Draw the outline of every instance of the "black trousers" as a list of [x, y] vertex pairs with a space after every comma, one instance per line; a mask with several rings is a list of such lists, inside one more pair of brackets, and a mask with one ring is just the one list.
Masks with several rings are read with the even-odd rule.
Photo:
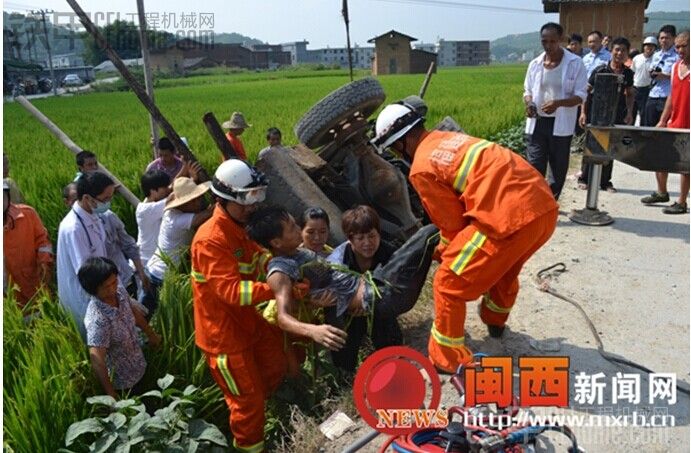
[[532, 135], [528, 135], [526, 152], [529, 163], [543, 175], [545, 175], [548, 163], [551, 173], [548, 182], [556, 200], [558, 199], [564, 184], [568, 170], [569, 163], [570, 147], [572, 136], [553, 136], [555, 118], [549, 117], [538, 117], [536, 121], [536, 125]]
[[659, 121], [663, 111], [667, 98], [651, 98], [649, 97], [646, 103], [645, 112], [645, 122], [644, 126], [655, 127]]
[[646, 104], [648, 96], [650, 90], [650, 86], [645, 87], [634, 87], [635, 93], [634, 108], [632, 117], [635, 123], [636, 115], [640, 113], [641, 117], [641, 126], [645, 126], [645, 118]]
[[[603, 165], [600, 182], [600, 188], [603, 190], [613, 186], [611, 181], [613, 169], [613, 161], [611, 161]], [[581, 175], [578, 179], [579, 183], [589, 184], [589, 177], [591, 166], [594, 164], [586, 163], [584, 157], [581, 167]]]
[[[397, 317], [413, 308], [424, 285], [434, 251], [439, 242], [438, 229], [433, 225], [427, 225], [419, 230], [394, 253], [386, 264], [379, 266], [371, 273], [380, 296], [374, 299], [374, 311], [371, 340], [376, 349], [402, 344], [402, 335]], [[335, 310], [327, 310], [325, 319], [328, 323], [340, 328], [347, 326], [348, 339], [345, 346], [341, 350], [332, 352], [332, 359], [335, 365], [348, 372], [354, 372], [358, 361], [358, 352], [363, 340], [367, 334], [367, 317], [350, 318], [347, 314], [335, 318]], [[373, 291], [370, 287], [366, 291]]]

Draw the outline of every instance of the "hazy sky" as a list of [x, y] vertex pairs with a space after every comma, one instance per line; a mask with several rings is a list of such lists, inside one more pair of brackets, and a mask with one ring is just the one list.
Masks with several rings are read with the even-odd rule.
[[[542, 14], [542, 1], [535, 0], [349, 0], [351, 38], [352, 44], [367, 45], [367, 40], [393, 28], [425, 42], [433, 42], [440, 38], [451, 40], [493, 39], [510, 34], [535, 31], [545, 22], [558, 19], [558, 14]], [[272, 43], [279, 43], [305, 39], [310, 42], [309, 48], [345, 46], [345, 30], [341, 15], [342, 0], [236, 0], [192, 2], [188, 0], [145, 0], [146, 13], [158, 13], [159, 23], [165, 14], [174, 13], [177, 21], [184, 15], [195, 13], [197, 24], [174, 27], [172, 18], [165, 30], [174, 33], [179, 29], [192, 34], [200, 30], [198, 13], [212, 13], [215, 33], [236, 32]], [[85, 12], [119, 13], [123, 19], [133, 19], [128, 13], [136, 13], [136, 0], [110, 0], [107, 7], [103, 6], [105, 2], [93, 0], [78, 0]], [[4, 9], [24, 12], [28, 9], [45, 8], [60, 12], [71, 12], [65, 0], [16, 0], [4, 2]], [[648, 11], [676, 11], [689, 9], [689, 0], [651, 0]], [[62, 18], [59, 23], [65, 23], [68, 19]]]

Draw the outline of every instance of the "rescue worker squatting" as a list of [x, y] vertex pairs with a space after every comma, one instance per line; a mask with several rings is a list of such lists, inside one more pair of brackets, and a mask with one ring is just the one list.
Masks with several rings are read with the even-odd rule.
[[264, 451], [265, 402], [283, 379], [287, 366], [282, 333], [278, 327], [268, 324], [257, 310], [255, 305], [274, 298], [270, 287], [261, 281], [268, 256], [258, 245], [249, 239], [244, 229], [244, 223], [257, 204], [264, 200], [267, 185], [263, 175], [243, 161], [232, 158], [220, 165], [216, 172], [211, 190], [219, 197], [211, 218], [200, 227], [192, 242], [191, 250], [195, 332], [196, 345], [204, 352], [213, 378], [222, 390], [230, 412], [230, 427], [234, 438], [233, 445], [240, 452], [253, 453]]
[[435, 275], [433, 287], [435, 307], [435, 317], [428, 345], [430, 360], [441, 370], [451, 372], [472, 359], [472, 352], [464, 345], [464, 326], [467, 303], [482, 297], [480, 314], [492, 337], [500, 337], [519, 290], [518, 276], [523, 265], [551, 236], [556, 226], [558, 208], [551, 191], [544, 179], [530, 164], [510, 150], [487, 141], [456, 132], [428, 131], [423, 127], [424, 118], [411, 106], [400, 103], [387, 106], [377, 118], [374, 145], [382, 149], [390, 146], [412, 163], [409, 178], [433, 223], [440, 229], [441, 237], [438, 253], [441, 263]]

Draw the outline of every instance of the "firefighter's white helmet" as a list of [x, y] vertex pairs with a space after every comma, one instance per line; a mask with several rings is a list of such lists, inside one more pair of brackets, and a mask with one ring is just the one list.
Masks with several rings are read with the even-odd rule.
[[264, 174], [244, 161], [239, 159], [229, 159], [221, 164], [216, 171], [213, 178], [211, 189], [214, 194], [224, 199], [229, 200], [242, 205], [250, 205], [261, 202], [265, 200], [268, 181]]
[[407, 133], [416, 125], [422, 122], [424, 118], [416, 111], [414, 107], [404, 103], [389, 104], [382, 110], [377, 118], [375, 127], [376, 137], [372, 140], [372, 144], [380, 150], [383, 150], [402, 137]]

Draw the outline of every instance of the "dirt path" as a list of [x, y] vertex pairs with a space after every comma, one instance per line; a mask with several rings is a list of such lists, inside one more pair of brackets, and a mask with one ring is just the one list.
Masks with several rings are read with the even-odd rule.
[[[573, 404], [575, 375], [581, 372], [589, 374], [604, 373], [606, 385], [603, 405], [572, 408], [565, 413], [580, 415], [611, 412], [615, 415], [661, 411], [675, 417], [674, 428], [606, 427], [573, 427], [581, 445], [589, 452], [633, 451], [644, 445], [651, 452], [689, 452], [689, 396], [677, 391], [677, 403], [670, 406], [659, 402], [648, 404], [648, 375], [628, 367], [619, 367], [605, 360], [598, 354], [593, 336], [575, 308], [564, 302], [536, 289], [531, 281], [538, 270], [558, 262], [566, 263], [567, 271], [552, 280], [552, 288], [579, 301], [600, 332], [605, 349], [661, 373], [676, 373], [677, 379], [689, 387], [689, 215], [663, 215], [660, 207], [643, 206], [639, 199], [654, 189], [654, 176], [615, 162], [613, 182], [619, 193], [600, 193], [600, 207], [615, 218], [614, 224], [603, 227], [585, 227], [571, 222], [566, 215], [571, 209], [584, 207], [585, 192], [576, 188], [575, 180], [567, 181], [560, 203], [560, 214], [557, 229], [551, 240], [526, 265], [521, 275], [522, 290], [509, 320], [510, 328], [501, 340], [489, 339], [485, 326], [479, 320], [474, 303], [468, 309], [466, 341], [473, 351], [514, 357], [515, 372], [518, 357], [526, 355], [566, 355], [570, 357], [571, 404]], [[402, 319], [409, 344], [424, 353], [432, 315], [429, 288], [425, 288], [427, 297]], [[612, 379], [618, 372], [640, 374], [641, 402], [637, 404], [611, 403]], [[370, 429], [358, 418], [358, 429], [324, 446], [324, 451], [339, 451]], [[538, 451], [565, 451], [564, 436], [554, 434], [538, 444]], [[531, 340], [557, 340], [560, 351], [543, 353], [531, 347]], [[459, 398], [443, 376], [443, 405], [456, 405]], [[679, 176], [671, 175], [669, 188], [673, 197], [678, 194]], [[384, 439], [381, 435], [361, 452], [375, 452]], [[551, 409], [536, 413], [555, 413]], [[514, 389], [519, 387], [515, 378]]]

